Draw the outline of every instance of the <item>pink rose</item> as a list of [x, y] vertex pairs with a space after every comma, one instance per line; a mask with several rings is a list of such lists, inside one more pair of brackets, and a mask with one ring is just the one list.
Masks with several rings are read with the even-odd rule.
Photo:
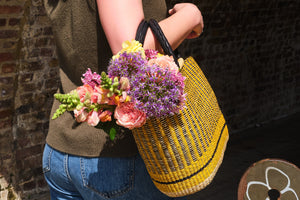
[[90, 98], [92, 93], [93, 93], [93, 88], [91, 86], [87, 85], [83, 85], [83, 86], [78, 87], [76, 90], [79, 96], [81, 102], [85, 102], [84, 101], [89, 99]]
[[75, 116], [77, 122], [82, 122], [86, 121], [87, 117], [89, 113], [87, 111], [86, 113], [85, 107], [80, 110], [75, 109], [73, 112], [74, 112], [74, 116]]
[[159, 66], [164, 69], [168, 69], [168, 70], [177, 72], [179, 71], [178, 67], [174, 61], [173, 57], [165, 55], [166, 56], [161, 56], [154, 59], [150, 59], [148, 62], [149, 65], [151, 65], [155, 64]]
[[100, 120], [98, 112], [94, 111], [91, 111], [88, 116], [87, 119], [87, 123], [92, 126], [96, 126], [99, 122]]
[[116, 107], [114, 115], [115, 119], [117, 120], [116, 123], [121, 126], [125, 127], [129, 129], [137, 128], [143, 126], [146, 121], [146, 114], [143, 112], [134, 108], [134, 103], [130, 102], [126, 103], [123, 103]]

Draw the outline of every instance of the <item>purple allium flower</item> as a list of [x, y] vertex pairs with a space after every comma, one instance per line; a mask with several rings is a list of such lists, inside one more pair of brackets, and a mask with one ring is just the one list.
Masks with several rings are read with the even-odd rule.
[[139, 73], [140, 69], [144, 67], [145, 66], [147, 61], [144, 59], [143, 59], [141, 54], [136, 52], [137, 53], [129, 53], [125, 52], [121, 54], [120, 54], [119, 58], [114, 59], [116, 60], [111, 60], [109, 65], [108, 68], [108, 75], [111, 77], [127, 77], [129, 78], [133, 75], [137, 73]]
[[101, 84], [101, 76], [95, 72], [93, 74], [90, 68], [89, 67], [85, 74], [81, 75], [85, 78], [81, 78], [83, 84], [87, 84], [91, 86], [93, 89], [96, 85], [97, 86]]
[[168, 69], [163, 69], [156, 65], [151, 66], [147, 65], [141, 69], [139, 73], [136, 74], [131, 77], [131, 89], [129, 93], [136, 105], [136, 108], [146, 113], [148, 117], [162, 117], [166, 115], [173, 114], [177, 113], [183, 108], [185, 99], [184, 88], [184, 81], [185, 77], [181, 73], [172, 71], [168, 71]]
[[145, 52], [146, 57], [148, 60], [153, 59], [155, 59], [157, 57], [158, 51], [151, 49], [146, 49]]

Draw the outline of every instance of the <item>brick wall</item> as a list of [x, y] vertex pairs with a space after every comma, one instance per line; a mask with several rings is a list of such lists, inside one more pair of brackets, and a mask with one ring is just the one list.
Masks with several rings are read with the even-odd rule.
[[[204, 32], [199, 39], [185, 42], [180, 48], [182, 56], [193, 55], [211, 83], [228, 122], [231, 133], [299, 112], [300, 104], [300, 31], [299, 0], [246, 1], [226, 0], [203, 0], [193, 2], [199, 6], [203, 14], [205, 25]], [[43, 8], [41, 0], [0, 0], [0, 129], [0, 199], [29, 199], [31, 194], [38, 193], [47, 189], [42, 175], [41, 160], [43, 147], [49, 121], [48, 117], [52, 101], [52, 96], [57, 87], [57, 63], [53, 38], [50, 25]], [[169, 0], [169, 6], [177, 2]]]
[[[300, 111], [300, 1], [296, 0], [273, 0], [269, 1], [253, 0], [240, 1], [232, 0], [205, 0], [197, 1], [192, 1], [199, 7], [202, 12], [205, 25], [203, 34], [196, 40], [186, 42], [182, 45], [180, 53], [184, 56], [191, 55], [195, 57], [209, 80], [218, 98], [220, 104], [228, 122], [231, 133], [275, 120]], [[170, 7], [175, 3], [181, 1], [175, 1], [169, 0]]]
[[47, 189], [43, 178], [41, 165], [42, 151], [48, 126], [48, 118], [53, 94], [57, 87], [57, 62], [55, 58], [55, 48], [51, 28], [47, 17], [43, 8], [42, 0], [0, 0], [0, 72], [1, 76], [0, 81], [0, 149], [0, 199], [7, 199], [30, 198], [30, 194], [37, 193]]

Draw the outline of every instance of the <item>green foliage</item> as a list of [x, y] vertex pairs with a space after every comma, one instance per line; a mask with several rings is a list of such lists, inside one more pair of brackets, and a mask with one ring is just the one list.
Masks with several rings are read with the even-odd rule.
[[76, 91], [73, 91], [67, 94], [62, 94], [58, 93], [53, 96], [61, 103], [59, 107], [53, 115], [52, 119], [55, 119], [62, 115], [64, 112], [68, 111], [72, 111], [76, 108], [82, 107], [83, 106], [81, 102], [80, 101], [78, 94], [77, 95]]
[[109, 137], [112, 141], [114, 140], [116, 135], [118, 131], [121, 127], [118, 125], [116, 123], [114, 119], [112, 119], [112, 121], [103, 122], [99, 122], [97, 126], [94, 127], [104, 130], [109, 136]]
[[122, 91], [118, 89], [120, 83], [119, 82], [118, 78], [116, 77], [112, 80], [113, 79], [109, 78], [105, 72], [102, 72], [101, 75], [101, 87], [104, 89], [110, 90], [109, 91], [107, 95], [107, 97], [110, 97], [114, 95], [112, 94], [116, 94], [120, 96], [121, 96], [122, 92]]

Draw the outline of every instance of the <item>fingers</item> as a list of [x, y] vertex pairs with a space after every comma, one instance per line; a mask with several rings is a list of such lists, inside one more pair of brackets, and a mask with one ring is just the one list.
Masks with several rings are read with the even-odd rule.
[[[174, 15], [176, 13], [181, 11], [182, 10], [187, 13], [187, 12], [190, 13], [193, 19], [193, 26], [190, 31], [192, 32], [185, 38], [189, 39], [199, 37], [202, 32], [204, 27], [203, 18], [201, 12], [196, 5], [189, 3], [178, 3], [180, 4], [175, 4], [173, 8], [172, 8], [168, 11], [170, 15]], [[186, 18], [182, 19], [184, 21], [185, 19]]]
[[193, 31], [194, 32], [192, 32], [185, 38], [188, 39], [193, 39], [198, 37], [202, 34], [201, 33], [197, 33]]
[[169, 9], [168, 13], [170, 14], [168, 15], [172, 15], [176, 12], [174, 8], [170, 9]]
[[177, 5], [176, 3], [172, 9], [168, 9], [170, 10], [168, 11], [170, 15], [173, 15], [174, 14], [187, 5], [189, 3], [178, 3]]

